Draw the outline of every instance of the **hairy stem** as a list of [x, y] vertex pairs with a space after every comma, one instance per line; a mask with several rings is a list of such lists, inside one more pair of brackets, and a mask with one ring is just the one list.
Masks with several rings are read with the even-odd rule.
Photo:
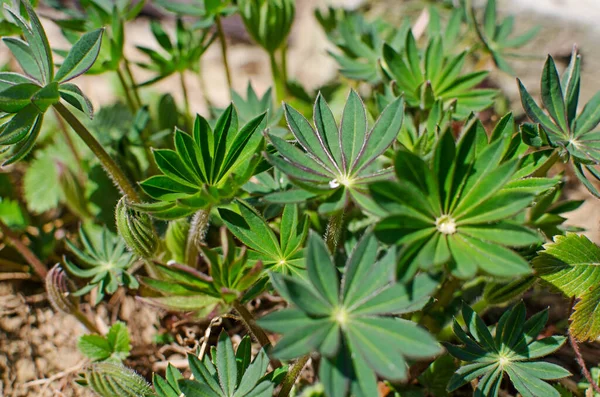
[[282, 75], [276, 60], [275, 53], [269, 53], [273, 83], [275, 88], [274, 93], [275, 91], [275, 104], [277, 104], [285, 98], [286, 91], [285, 86], [285, 82], [282, 77]]
[[288, 397], [294, 385], [302, 370], [310, 358], [310, 354], [306, 354], [308, 355], [303, 356], [296, 361], [293, 366], [288, 372], [285, 377], [282, 383], [282, 387], [279, 393], [278, 397]]
[[220, 15], [216, 14], [215, 21], [220, 44], [224, 67], [227, 81], [230, 93], [232, 89], [232, 81], [230, 68], [228, 60], [227, 51], [227, 45], [226, 40], [222, 26], [221, 19]]
[[90, 331], [96, 334], [101, 335], [103, 334], [93, 321], [88, 318], [84, 313], [79, 310], [76, 310], [73, 314], [78, 321], [82, 324]]
[[[569, 326], [568, 335], [570, 344], [575, 354], [577, 362], [581, 369], [584, 376], [587, 380], [592, 388], [596, 393], [600, 393], [600, 387], [593, 378], [587, 367], [584, 359], [581, 352], [577, 341], [571, 332]], [[571, 300], [569, 319], [574, 311], [575, 298], [574, 296]]]
[[123, 59], [124, 62], [125, 70], [130, 82], [131, 91], [133, 92], [133, 97], [134, 97], [138, 107], [142, 107], [142, 103], [139, 92], [138, 86], [132, 72], [129, 60], [126, 58]]
[[53, 105], [62, 118], [66, 121], [86, 144], [99, 160], [105, 170], [112, 179], [116, 185], [128, 198], [131, 202], [139, 202], [140, 198], [134, 187], [117, 164], [108, 154], [99, 142], [79, 120], [76, 116], [72, 113], [60, 102]]
[[45, 279], [48, 272], [47, 267], [40, 260], [19, 238], [5, 223], [0, 220], [0, 230], [4, 236], [4, 239], [10, 243], [21, 255], [32, 268], [34, 271], [40, 278]]
[[137, 110], [137, 108], [132, 98], [129, 88], [125, 79], [125, 77], [122, 72], [119, 68], [116, 68], [116, 73], [118, 77], [125, 95], [125, 98], [128, 106], [130, 110], [133, 114], [135, 114]]
[[[235, 310], [237, 311], [245, 325], [250, 332], [259, 343], [262, 347], [266, 348], [273, 345], [265, 332], [256, 322], [255, 318], [242, 303], [237, 300], [235, 300], [232, 305]], [[273, 368], [277, 368], [281, 367], [281, 363], [279, 360], [271, 358], [271, 364]]]
[[333, 214], [330, 219], [327, 225], [326, 230], [324, 235], [326, 244], [331, 253], [334, 254], [340, 240], [342, 231], [344, 212], [344, 210], [342, 209]]
[[209, 208], [197, 211], [192, 218], [188, 235], [185, 254], [186, 264], [195, 269], [197, 265], [197, 259], [199, 251], [198, 247], [203, 241], [209, 225], [210, 207]]

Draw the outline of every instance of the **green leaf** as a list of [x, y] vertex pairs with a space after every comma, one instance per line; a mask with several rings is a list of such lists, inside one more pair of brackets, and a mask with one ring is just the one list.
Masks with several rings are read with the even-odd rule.
[[84, 335], [79, 339], [78, 346], [81, 352], [93, 361], [102, 361], [110, 358], [121, 361], [128, 357], [131, 348], [129, 334], [126, 325], [121, 322], [117, 322], [110, 327], [106, 336], [94, 335]]
[[71, 105], [85, 114], [89, 119], [93, 119], [93, 107], [90, 100], [88, 98], [76, 85], [69, 83], [64, 83], [59, 86], [59, 94], [61, 98]]
[[555, 389], [543, 381], [564, 378], [572, 374], [557, 365], [535, 359], [554, 352], [566, 341], [562, 337], [558, 343], [547, 342], [551, 349], [540, 349], [536, 345], [548, 338], [536, 341], [537, 334], [542, 331], [548, 319], [547, 312], [538, 313], [525, 322], [525, 307], [522, 302], [504, 313], [497, 325], [494, 336], [479, 316], [468, 306], [463, 306], [463, 318], [467, 326], [468, 334], [454, 321], [454, 331], [463, 346], [445, 345], [451, 355], [465, 362], [456, 372], [448, 384], [448, 390], [453, 391], [465, 384], [479, 378], [475, 391], [475, 395], [494, 397], [498, 396], [499, 386], [504, 373], [508, 374], [515, 388], [524, 396], [538, 397], [554, 395]]
[[99, 53], [104, 29], [98, 29], [84, 34], [73, 46], [64, 60], [62, 64], [56, 73], [54, 81], [61, 83], [66, 82], [84, 73], [91, 68], [97, 58]]
[[597, 287], [600, 279], [600, 248], [584, 236], [573, 233], [568, 233], [564, 236], [554, 236], [554, 242], [544, 245], [544, 249], [533, 261], [533, 265], [539, 277], [568, 296], [580, 299], [575, 308], [570, 327], [571, 333], [581, 341], [596, 339], [600, 334], [600, 324], [596, 315], [592, 315], [600, 303], [600, 294]]
[[37, 85], [30, 83], [23, 83], [14, 85], [0, 92], [0, 111], [8, 113], [16, 113], [31, 103], [31, 99], [34, 94], [38, 92], [41, 88]]
[[43, 73], [39, 64], [34, 56], [33, 52], [27, 43], [19, 39], [8, 37], [1, 38], [2, 39], [14, 56], [24, 73], [33, 79], [37, 82], [42, 83], [43, 81]]
[[320, 295], [328, 301], [330, 305], [335, 306], [339, 298], [338, 296], [339, 292], [337, 288], [339, 284], [337, 270], [330, 257], [327, 247], [322, 239], [317, 235], [311, 232], [308, 239], [308, 245], [306, 257], [306, 265], [309, 279], [316, 288]]
[[549, 55], [543, 68], [541, 88], [542, 86], [542, 100], [546, 108], [555, 122], [559, 125], [562, 131], [568, 131], [569, 129], [565, 104], [559, 76], [553, 58]]
[[225, 395], [232, 395], [237, 385], [237, 368], [235, 356], [231, 341], [225, 332], [222, 332], [219, 338], [217, 349], [217, 355], [215, 360], [217, 371], [219, 375], [219, 382]]

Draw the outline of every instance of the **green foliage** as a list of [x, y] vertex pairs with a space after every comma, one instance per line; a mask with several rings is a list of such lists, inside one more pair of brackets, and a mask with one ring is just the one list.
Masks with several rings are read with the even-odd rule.
[[533, 261], [533, 265], [539, 277], [569, 297], [578, 298], [579, 302], [575, 305], [571, 318], [570, 331], [579, 341], [594, 340], [600, 336], [600, 318], [596, 312], [597, 308], [600, 303], [600, 247], [590, 241], [587, 237], [573, 233], [568, 233], [564, 236], [556, 235], [553, 242], [544, 245], [544, 250]]
[[585, 175], [584, 170], [588, 171], [595, 179], [600, 180], [600, 173], [593, 167], [600, 162], [600, 155], [597, 148], [597, 142], [600, 131], [593, 131], [600, 123], [600, 92], [595, 95], [586, 105], [578, 116], [577, 113], [580, 88], [580, 78], [581, 58], [574, 49], [568, 68], [560, 78], [553, 58], [549, 55], [542, 72], [541, 86], [542, 103], [546, 109], [545, 113], [528, 92], [522, 82], [518, 80], [522, 104], [527, 115], [536, 125], [522, 125], [522, 132], [527, 143], [534, 147], [549, 146], [557, 149], [561, 157], [571, 159], [575, 173], [579, 179], [590, 192], [600, 198], [600, 193]]
[[89, 233], [82, 227], [79, 231], [82, 249], [76, 246], [73, 242], [66, 240], [66, 245], [77, 260], [79, 266], [72, 262], [65, 256], [62, 261], [68, 272], [79, 278], [88, 279], [86, 285], [73, 294], [77, 296], [81, 296], [96, 288], [96, 304], [102, 300], [105, 294], [113, 294], [121, 285], [134, 289], [138, 287], [137, 279], [127, 271], [132, 264], [133, 260], [132, 254], [128, 252], [124, 240], [120, 237], [115, 235], [105, 228], [93, 235]]
[[274, 355], [282, 359], [290, 359], [315, 351], [322, 355], [319, 377], [324, 386], [328, 396], [345, 396], [350, 394], [362, 396], [377, 396], [376, 374], [390, 380], [401, 380], [407, 377], [406, 357], [415, 359], [433, 357], [442, 351], [432, 336], [412, 322], [395, 316], [418, 310], [424, 306], [437, 286], [437, 281], [425, 275], [418, 276], [408, 285], [394, 282], [395, 250], [380, 253], [375, 238], [370, 234], [365, 235], [354, 248], [346, 263], [343, 279], [339, 278], [338, 272], [323, 240], [311, 232], [305, 257], [308, 277], [306, 281], [275, 273], [271, 274], [272, 282], [276, 289], [294, 307], [271, 313], [259, 320], [260, 326], [284, 335], [272, 351]]
[[405, 150], [398, 151], [395, 160], [396, 182], [384, 181], [374, 183], [370, 187], [374, 199], [389, 215], [378, 223], [375, 232], [383, 242], [403, 245], [403, 252], [399, 270], [410, 275], [418, 268], [429, 269], [446, 264], [454, 275], [461, 278], [471, 278], [479, 269], [494, 276], [508, 277], [526, 274], [531, 271], [527, 261], [506, 247], [520, 247], [538, 243], [540, 239], [537, 233], [511, 218], [533, 203], [534, 194], [526, 189], [517, 188], [511, 181], [518, 171], [519, 159], [506, 152], [507, 142], [513, 132], [509, 122], [505, 130], [500, 122], [494, 135], [505, 138], [489, 140], [480, 122], [476, 122], [464, 131], [456, 143], [450, 131], [443, 133], [437, 142], [431, 157], [425, 160]]
[[304, 254], [302, 249], [308, 230], [307, 217], [300, 218], [298, 207], [294, 205], [285, 205], [280, 225], [279, 239], [259, 212], [244, 201], [236, 200], [239, 213], [224, 208], [219, 210], [220, 215], [230, 232], [251, 250], [248, 254], [251, 262], [260, 261], [267, 269], [288, 274], [303, 274], [304, 266]]
[[198, 73], [200, 66], [200, 58], [212, 43], [216, 36], [207, 29], [200, 29], [188, 26], [184, 23], [182, 19], [178, 19], [176, 25], [175, 40], [172, 40], [162, 26], [159, 21], [152, 21], [150, 25], [153, 36], [162, 49], [162, 53], [147, 47], [139, 46], [137, 48], [148, 57], [150, 62], [144, 63], [138, 63], [138, 66], [156, 73], [156, 76], [140, 84], [140, 86], [144, 86], [153, 84], [175, 73], [182, 73], [187, 70]]
[[25, 157], [32, 149], [39, 135], [44, 114], [49, 107], [59, 102], [61, 98], [80, 110], [86, 112], [91, 119], [92, 113], [90, 102], [80, 90], [68, 81], [84, 73], [90, 68], [97, 58], [102, 36], [102, 29], [87, 33], [72, 47], [58, 71], [54, 75], [54, 62], [46, 34], [39, 19], [28, 0], [21, 0], [20, 4], [24, 7], [30, 22], [26, 21], [16, 10], [8, 9], [7, 11], [21, 30], [26, 41], [8, 36], [2, 39], [12, 53], [25, 75], [9, 72], [0, 72], [0, 110], [3, 120], [0, 129], [0, 146], [6, 146], [10, 153], [2, 165], [9, 165]]
[[406, 37], [406, 42], [402, 51], [398, 52], [388, 45], [383, 46], [383, 68], [389, 78], [395, 82], [395, 87], [399, 93], [404, 95], [407, 105], [413, 108], [429, 110], [439, 99], [446, 107], [456, 101], [455, 118], [464, 119], [472, 112], [482, 110], [491, 106], [498, 91], [491, 89], [475, 88], [487, 77], [488, 71], [471, 72], [464, 74], [460, 74], [467, 57], [467, 50], [457, 55], [448, 55], [444, 49], [445, 36], [436, 36], [430, 39], [424, 52], [420, 53], [415, 38], [410, 30]]
[[212, 355], [212, 360], [206, 354], [202, 360], [191, 354], [188, 355], [189, 365], [195, 380], [182, 379], [181, 375], [175, 376], [167, 374], [167, 380], [157, 376], [154, 377], [153, 381], [159, 397], [179, 397], [180, 393], [184, 393], [186, 397], [272, 397], [274, 386], [268, 374], [264, 376], [269, 362], [265, 349], [261, 349], [255, 359], [251, 362], [251, 343], [248, 337], [243, 338], [235, 352], [231, 341], [224, 331], [219, 337], [217, 346]]
[[139, 204], [135, 207], [160, 219], [174, 219], [190, 215], [198, 210], [220, 202], [235, 195], [239, 187], [249, 180], [261, 158], [255, 155], [264, 144], [260, 133], [265, 127], [265, 113], [255, 117], [239, 130], [237, 111], [231, 104], [219, 118], [214, 129], [210, 127], [206, 119], [197, 115], [192, 136], [176, 128], [174, 136], [175, 150], [164, 149], [154, 150], [154, 158], [163, 175], [153, 176], [139, 184], [150, 197], [161, 201], [151, 204]]
[[27, 225], [26, 213], [22, 210], [18, 202], [14, 200], [0, 197], [0, 220], [10, 228], [15, 230], [19, 230], [24, 229]]
[[[211, 249], [204, 245], [200, 247], [206, 264], [208, 268], [208, 274], [187, 266], [173, 263], [167, 265], [157, 264], [157, 270], [160, 277], [156, 279], [147, 277], [141, 278], [144, 285], [164, 296], [144, 298], [150, 303], [159, 307], [174, 311], [189, 312], [194, 312], [199, 316], [215, 313], [226, 312], [235, 300], [244, 299], [246, 291], [253, 287], [261, 277], [262, 263], [258, 261], [251, 265], [247, 263], [248, 257], [245, 247], [240, 250], [236, 249], [234, 241], [224, 227], [221, 231], [221, 249]], [[257, 291], [249, 290], [255, 294], [261, 292], [260, 285]]]
[[237, 2], [240, 15], [248, 32], [257, 44], [258, 44], [269, 53], [273, 53], [285, 43], [291, 29], [295, 14], [295, 0], [238, 0]]
[[[250, 82], [248, 82], [245, 99], [238, 93], [232, 90], [231, 93], [232, 101], [238, 113], [238, 116], [241, 123], [246, 123], [253, 119], [258, 114], [266, 113], [266, 117], [267, 123], [266, 128], [272, 133], [281, 136], [288, 134], [288, 130], [279, 126], [283, 113], [283, 108], [281, 107], [276, 110], [273, 104], [273, 94], [271, 88], [267, 89], [263, 95], [259, 97], [253, 88]], [[225, 110], [216, 108], [216, 112], [220, 114]]]
[[570, 376], [569, 372], [558, 365], [543, 361], [535, 360], [552, 353], [560, 348], [566, 341], [566, 337], [554, 336], [537, 339], [537, 335], [543, 330], [548, 318], [548, 310], [537, 313], [526, 321], [525, 305], [521, 302], [510, 310], [506, 311], [499, 320], [493, 335], [480, 317], [467, 305], [463, 306], [462, 315], [466, 328], [466, 332], [455, 319], [453, 327], [455, 335], [464, 346], [445, 345], [451, 355], [468, 364], [460, 367], [448, 384], [448, 390], [453, 391], [465, 384], [479, 378], [474, 396], [497, 396], [505, 372], [514, 386], [523, 397], [531, 397], [560, 396], [557, 390], [544, 381], [559, 379]]
[[356, 80], [366, 81], [373, 84], [379, 83], [382, 79], [381, 70], [378, 63], [384, 42], [396, 50], [402, 48], [407, 33], [410, 26], [409, 20], [405, 19], [398, 29], [391, 25], [379, 19], [369, 23], [361, 13], [331, 8], [326, 13], [318, 9], [315, 11], [315, 15], [331, 42], [339, 49], [340, 53], [329, 52], [331, 56], [337, 61], [340, 67], [340, 71], [345, 77]]
[[514, 71], [506, 59], [508, 57], [516, 58], [520, 55], [510, 52], [527, 44], [539, 33], [540, 27], [534, 27], [519, 36], [514, 36], [513, 33], [515, 20], [514, 16], [508, 16], [501, 21], [497, 21], [496, 0], [487, 0], [482, 25], [477, 22], [474, 14], [472, 17], [477, 35], [486, 50], [492, 57], [494, 62], [499, 69], [509, 74], [514, 75]]
[[[344, 109], [341, 122], [338, 126], [329, 107], [321, 95], [317, 97], [314, 109], [315, 130], [299, 111], [284, 103], [285, 116], [292, 133], [304, 152], [295, 146], [276, 136], [270, 135], [271, 142], [280, 155], [266, 153], [267, 159], [290, 178], [298, 187], [314, 194], [327, 197], [326, 201], [320, 206], [319, 211], [323, 213], [331, 213], [346, 207], [350, 199], [368, 211], [378, 211], [366, 193], [366, 186], [374, 181], [389, 178], [392, 169], [382, 169], [376, 161], [395, 140], [402, 123], [404, 102], [401, 98], [394, 101], [384, 110], [371, 130], [367, 129], [367, 117], [364, 105], [357, 93], [352, 90], [349, 95]], [[305, 200], [305, 195], [293, 192], [288, 192], [289, 201], [296, 202]]]
[[94, 361], [111, 361], [120, 362], [128, 357], [131, 349], [129, 333], [125, 324], [121, 322], [115, 322], [110, 328], [106, 336], [96, 335], [83, 335], [78, 342], [78, 348], [84, 355]]

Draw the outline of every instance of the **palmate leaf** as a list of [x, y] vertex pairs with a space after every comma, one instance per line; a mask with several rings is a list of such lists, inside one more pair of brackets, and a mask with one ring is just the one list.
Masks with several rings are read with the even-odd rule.
[[139, 184], [147, 195], [159, 201], [154, 203], [134, 205], [138, 210], [145, 211], [160, 219], [174, 219], [183, 217], [233, 196], [239, 187], [249, 180], [261, 158], [256, 155], [263, 142], [260, 132], [264, 129], [266, 120], [264, 112], [250, 121], [239, 130], [237, 112], [234, 106], [230, 105], [219, 118], [213, 130], [205, 119], [198, 115], [194, 124], [193, 136], [180, 130], [175, 129], [174, 140], [175, 150], [163, 149], [154, 150], [154, 159], [162, 174], [151, 177]]
[[[357, 93], [353, 89], [349, 95], [344, 109], [341, 123], [338, 127], [329, 107], [321, 95], [318, 96], [314, 108], [314, 122], [316, 129], [297, 111], [288, 105], [284, 104], [285, 113], [289, 128], [300, 146], [303, 150], [276, 136], [270, 134], [270, 140], [277, 150], [279, 155], [266, 153], [267, 159], [301, 188], [328, 199], [319, 208], [319, 212], [330, 213], [344, 208], [350, 198], [367, 211], [379, 211], [365, 194], [368, 183], [377, 180], [386, 179], [391, 176], [391, 170], [377, 168], [374, 164], [394, 141], [402, 125], [404, 102], [402, 98], [398, 98], [384, 110], [371, 130], [367, 130], [367, 120], [365, 107]], [[295, 201], [305, 200], [299, 194]]]
[[253, 261], [261, 261], [265, 268], [287, 274], [294, 273], [303, 273], [304, 267], [302, 249], [304, 241], [308, 232], [308, 220], [306, 216], [300, 217], [297, 205], [285, 205], [281, 220], [279, 239], [258, 211], [242, 200], [236, 200], [239, 213], [223, 208], [219, 209], [219, 213], [230, 232], [250, 249], [249, 256]]
[[426, 275], [419, 275], [408, 285], [397, 283], [394, 277], [395, 249], [381, 254], [373, 234], [366, 234], [355, 247], [345, 265], [344, 278], [340, 281], [337, 269], [322, 239], [314, 233], [309, 235], [307, 250], [305, 254], [308, 280], [301, 280], [276, 273], [271, 274], [273, 284], [277, 291], [293, 306], [282, 311], [276, 311], [260, 319], [259, 324], [270, 331], [284, 334], [272, 353], [282, 359], [292, 359], [311, 352], [319, 352], [322, 356], [319, 376], [327, 395], [332, 397], [352, 395], [365, 397], [377, 395], [376, 374], [386, 379], [403, 380], [407, 374], [406, 358], [420, 359], [437, 355], [441, 350], [434, 338], [414, 323], [395, 316], [417, 310], [424, 306], [438, 282]]
[[553, 336], [537, 339], [537, 335], [543, 330], [548, 319], [548, 310], [537, 313], [526, 321], [525, 305], [521, 302], [510, 310], [505, 311], [492, 334], [481, 318], [467, 305], [463, 305], [462, 316], [467, 330], [463, 330], [455, 318], [453, 331], [463, 346], [445, 345], [450, 354], [465, 363], [459, 368], [451, 379], [447, 387], [450, 392], [454, 391], [469, 382], [479, 378], [474, 396], [497, 397], [505, 372], [517, 390], [524, 397], [560, 397], [558, 391], [544, 381], [564, 378], [571, 375], [568, 371], [558, 365], [536, 360], [557, 350], [565, 343], [566, 338], [561, 336]]
[[367, 21], [361, 13], [338, 9], [330, 8], [326, 14], [317, 8], [315, 15], [331, 42], [337, 46], [339, 53], [329, 52], [339, 65], [341, 74], [348, 78], [376, 84], [382, 80], [382, 73], [378, 65], [383, 43], [387, 42], [398, 51], [403, 45], [405, 36], [410, 27], [410, 21], [406, 17], [402, 22], [399, 29], [379, 19], [372, 21]]
[[558, 150], [565, 157], [570, 157], [576, 175], [590, 192], [600, 198], [600, 193], [584, 173], [586, 169], [595, 179], [600, 180], [600, 173], [594, 168], [600, 161], [600, 131], [594, 131], [600, 123], [600, 92], [595, 95], [585, 106], [578, 116], [577, 112], [580, 87], [580, 73], [581, 61], [580, 56], [574, 48], [569, 66], [561, 78], [552, 57], [548, 56], [543, 71], [541, 81], [542, 102], [547, 112], [540, 107], [529, 93], [520, 80], [518, 81], [522, 104], [527, 115], [539, 127], [535, 129], [525, 125], [522, 129], [532, 146], [540, 146], [549, 145]]
[[477, 121], [469, 126], [455, 143], [451, 130], [444, 132], [439, 139], [428, 162], [403, 149], [396, 154], [395, 167], [398, 182], [382, 181], [370, 185], [371, 196], [389, 215], [377, 224], [375, 232], [379, 239], [387, 243], [396, 243], [403, 246], [404, 252], [398, 271], [410, 275], [419, 268], [430, 269], [447, 263], [454, 275], [460, 278], [470, 278], [479, 270], [500, 277], [510, 277], [531, 273], [530, 268], [526, 260], [507, 247], [520, 247], [540, 243], [540, 236], [514, 217], [532, 203], [536, 189], [518, 189], [511, 185], [521, 179], [517, 174], [518, 156], [508, 155], [507, 140], [497, 138], [504, 135], [498, 132], [489, 143], [484, 127]]
[[467, 50], [458, 55], [447, 55], [444, 49], [444, 40], [440, 35], [430, 39], [424, 52], [419, 52], [413, 34], [409, 31], [406, 37], [406, 43], [402, 51], [398, 52], [388, 45], [384, 45], [382, 67], [389, 79], [394, 81], [398, 92], [405, 97], [406, 102], [409, 107], [417, 109], [431, 109], [436, 101], [442, 101], [446, 107], [452, 103], [456, 102], [454, 117], [458, 119], [465, 119], [472, 111], [480, 111], [492, 105], [494, 99], [497, 94], [497, 90], [476, 88], [486, 77], [488, 73], [484, 71], [461, 74], [467, 55]]
[[87, 71], [96, 60], [103, 30], [88, 33], [75, 45], [55, 77], [54, 72], [54, 64], [47, 37], [40, 21], [28, 0], [21, 0], [19, 3], [28, 15], [29, 23], [15, 11], [7, 7], [8, 12], [20, 28], [26, 41], [13, 38], [4, 38], [3, 40], [27, 76], [11, 73], [0, 73], [0, 109], [5, 115], [0, 126], [0, 153], [6, 152], [3, 167], [23, 159], [32, 149], [40, 132], [44, 114], [49, 107], [59, 102], [62, 96], [68, 97], [67, 101], [90, 115], [92, 114], [90, 102], [76, 86], [70, 84], [63, 89], [59, 83], [69, 80]]
[[161, 296], [144, 298], [146, 302], [167, 310], [183, 312], [193, 312], [199, 317], [213, 313], [223, 313], [229, 310], [232, 302], [238, 299], [243, 301], [252, 297], [264, 290], [264, 281], [263, 266], [261, 262], [248, 263], [248, 256], [245, 248], [237, 249], [232, 238], [224, 226], [221, 230], [221, 247], [213, 249], [203, 245], [201, 249], [204, 260], [208, 268], [208, 272], [204, 273], [188, 266], [172, 263], [165, 265], [157, 263], [156, 267], [159, 274], [158, 278], [143, 277], [141, 280], [144, 285], [158, 293]]
[[534, 268], [540, 278], [569, 297], [576, 298], [580, 300], [575, 306], [575, 310], [571, 317], [570, 331], [579, 341], [594, 340], [600, 336], [600, 315], [598, 311], [600, 304], [600, 247], [590, 241], [587, 237], [573, 233], [568, 233], [564, 236], [554, 236], [554, 242], [543, 245], [544, 249], [533, 261]]
[[187, 397], [271, 397], [276, 383], [274, 372], [265, 374], [269, 361], [268, 357], [264, 349], [260, 350], [252, 362], [251, 355], [251, 342], [249, 336], [243, 337], [235, 352], [231, 341], [225, 332], [221, 332], [216, 349], [211, 349], [212, 355], [211, 359], [206, 355], [201, 359], [192, 354], [188, 355], [189, 367], [193, 375], [193, 380], [185, 379], [179, 371], [172, 366], [168, 367], [165, 379], [155, 374], [153, 378], [153, 383], [158, 397], [178, 397], [183, 394]]
[[71, 274], [77, 277], [87, 279], [86, 285], [73, 294], [79, 296], [89, 293], [93, 288], [97, 288], [96, 304], [100, 302], [106, 294], [113, 294], [120, 285], [133, 289], [139, 287], [136, 278], [127, 271], [133, 263], [133, 256], [127, 249], [125, 243], [119, 236], [115, 236], [104, 227], [93, 235], [81, 227], [79, 233], [81, 248], [66, 239], [66, 245], [77, 260], [78, 265], [72, 262], [65, 255], [63, 262], [65, 269]]
[[514, 75], [514, 70], [505, 59], [508, 57], [518, 57], [518, 55], [510, 52], [521, 47], [522, 47], [532, 40], [540, 32], [540, 27], [538, 26], [532, 28], [526, 32], [516, 37], [512, 36], [514, 29], [514, 16], [508, 16], [501, 21], [497, 22], [496, 0], [488, 0], [485, 9], [483, 23], [479, 24], [476, 19], [474, 9], [471, 10], [472, 16], [477, 34], [485, 49], [491, 55], [494, 62], [499, 69], [509, 74]]
[[142, 63], [137, 63], [140, 67], [156, 72], [155, 76], [141, 83], [140, 86], [147, 86], [157, 82], [175, 73], [187, 70], [198, 72], [199, 68], [199, 61], [201, 57], [210, 46], [216, 38], [216, 34], [211, 33], [210, 29], [199, 29], [186, 25], [182, 19], [177, 19], [175, 41], [171, 39], [159, 21], [152, 21], [150, 26], [153, 36], [163, 50], [159, 51], [147, 47], [139, 46], [137, 48], [148, 57], [150, 62]]

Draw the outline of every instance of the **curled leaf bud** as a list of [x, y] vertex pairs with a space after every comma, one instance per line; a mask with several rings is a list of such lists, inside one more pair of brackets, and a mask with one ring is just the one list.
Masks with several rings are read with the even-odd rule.
[[79, 383], [89, 387], [101, 397], [148, 397], [154, 395], [151, 386], [138, 374], [133, 370], [119, 363], [107, 361], [93, 364], [82, 374], [83, 379], [77, 381]]
[[147, 214], [135, 210], [127, 205], [125, 196], [118, 203], [116, 207], [116, 224], [118, 232], [124, 240], [130, 250], [140, 257], [146, 259], [151, 259], [157, 251], [159, 246], [159, 238], [155, 231], [150, 218]]
[[60, 312], [73, 315], [79, 312], [79, 299], [71, 293], [76, 289], [74, 285], [60, 266], [57, 263], [47, 274], [45, 281], [48, 298], [54, 309]]
[[238, 5], [241, 16], [248, 32], [256, 42], [268, 52], [272, 54], [287, 40], [294, 19], [295, 11], [295, 4], [294, 0], [239, 0]]

